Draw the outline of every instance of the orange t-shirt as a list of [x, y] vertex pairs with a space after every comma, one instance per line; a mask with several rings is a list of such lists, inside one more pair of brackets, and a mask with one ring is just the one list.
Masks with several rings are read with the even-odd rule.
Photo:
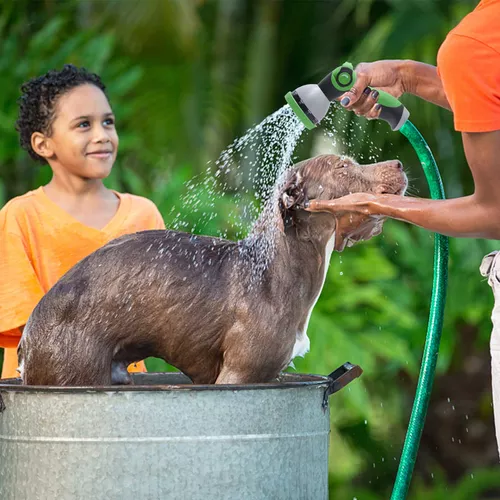
[[[21, 335], [19, 328], [25, 324], [33, 309], [41, 298], [63, 274], [79, 261], [111, 240], [122, 235], [149, 229], [161, 229], [165, 227], [162, 217], [153, 202], [145, 198], [128, 194], [115, 193], [121, 199], [116, 213], [106, 226], [99, 230], [85, 225], [75, 219], [51, 200], [42, 187], [10, 200], [0, 211], [0, 347], [16, 349]], [[17, 366], [9, 368], [9, 374], [2, 370], [2, 377], [17, 376], [15, 370]], [[141, 371], [145, 367], [141, 361]]]
[[454, 122], [456, 130], [464, 132], [484, 132], [500, 130], [500, 0], [482, 0], [475, 9], [469, 14], [450, 32], [440, 48], [437, 59], [438, 67], [444, 90], [454, 114]]

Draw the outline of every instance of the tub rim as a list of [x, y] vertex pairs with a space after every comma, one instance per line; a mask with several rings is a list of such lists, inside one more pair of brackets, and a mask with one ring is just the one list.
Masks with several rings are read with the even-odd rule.
[[[282, 373], [279, 378], [290, 379], [283, 381], [275, 381], [267, 383], [241, 384], [194, 384], [190, 383], [158, 384], [111, 385], [107, 386], [50, 386], [22, 385], [19, 378], [0, 379], [0, 392], [43, 392], [66, 393], [113, 392], [154, 392], [177, 391], [239, 391], [256, 390], [287, 389], [307, 387], [329, 387], [332, 382], [331, 377], [314, 374], [291, 373]], [[131, 373], [133, 379], [144, 377], [162, 378], [169, 375], [180, 376], [185, 375], [181, 372], [146, 372], [144, 373]]]

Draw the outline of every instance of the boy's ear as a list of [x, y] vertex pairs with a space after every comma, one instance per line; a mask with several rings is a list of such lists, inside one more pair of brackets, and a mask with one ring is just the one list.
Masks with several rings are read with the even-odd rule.
[[40, 132], [34, 132], [31, 137], [31, 144], [33, 149], [35, 153], [42, 157], [47, 159], [53, 157], [54, 153], [50, 139]]

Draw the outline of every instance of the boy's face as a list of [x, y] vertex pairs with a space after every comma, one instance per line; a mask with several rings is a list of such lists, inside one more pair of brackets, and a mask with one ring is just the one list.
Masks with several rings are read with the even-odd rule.
[[59, 98], [55, 110], [55, 118], [52, 124], [52, 133], [49, 139], [53, 155], [48, 159], [53, 168], [57, 167], [79, 177], [89, 179], [102, 179], [109, 175], [116, 157], [119, 141], [115, 126], [115, 119], [108, 101], [104, 93], [97, 87], [91, 84], [85, 84], [74, 88]]

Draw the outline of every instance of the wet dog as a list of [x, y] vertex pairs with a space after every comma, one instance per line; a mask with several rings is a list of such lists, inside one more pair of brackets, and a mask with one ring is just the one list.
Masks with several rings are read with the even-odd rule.
[[237, 384], [267, 382], [273, 379], [297, 356], [303, 356], [309, 349], [307, 326], [314, 306], [321, 292], [332, 252], [380, 233], [384, 219], [350, 214], [336, 216], [326, 213], [312, 213], [303, 209], [307, 199], [332, 199], [356, 192], [404, 194], [408, 182], [399, 160], [361, 166], [349, 158], [324, 155], [300, 163], [290, 168], [277, 184], [273, 195], [247, 238], [237, 242], [167, 230], [142, 231], [113, 240], [78, 263], [61, 278], [39, 302], [27, 322], [19, 347], [23, 383], [33, 385], [76, 386], [95, 386], [132, 382], [125, 368], [130, 363], [152, 356], [161, 358], [178, 368], [197, 384]]

